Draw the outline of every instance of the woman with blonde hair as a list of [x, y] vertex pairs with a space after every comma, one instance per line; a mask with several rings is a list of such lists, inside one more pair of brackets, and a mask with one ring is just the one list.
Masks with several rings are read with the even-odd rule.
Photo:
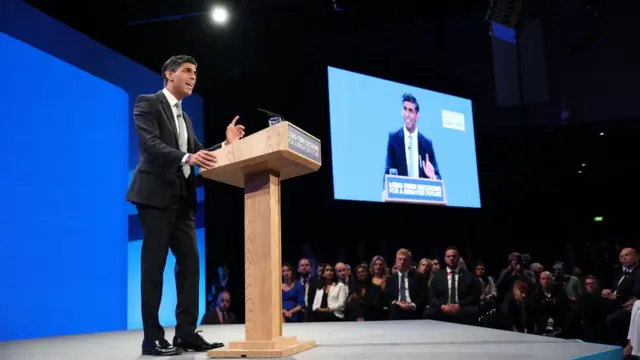
[[383, 257], [379, 255], [373, 257], [370, 264], [369, 268], [371, 273], [371, 279], [372, 283], [379, 286], [384, 291], [386, 285], [387, 279], [389, 276], [389, 269]]

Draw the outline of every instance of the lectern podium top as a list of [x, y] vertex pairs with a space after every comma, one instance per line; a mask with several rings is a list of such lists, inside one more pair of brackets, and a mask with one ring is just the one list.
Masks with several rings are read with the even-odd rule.
[[280, 180], [284, 180], [317, 171], [321, 165], [321, 141], [290, 123], [285, 121], [264, 129], [230, 145], [221, 148], [215, 151], [217, 158], [217, 166], [212, 169], [201, 171], [201, 177], [243, 188], [245, 176], [267, 171], [272, 171], [279, 174]]

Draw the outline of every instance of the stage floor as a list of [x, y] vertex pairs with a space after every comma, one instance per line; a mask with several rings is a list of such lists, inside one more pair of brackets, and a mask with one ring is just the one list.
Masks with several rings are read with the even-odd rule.
[[[342, 360], [369, 359], [392, 360], [432, 359], [445, 360], [501, 360], [523, 360], [527, 359], [560, 360], [574, 359], [603, 360], [622, 359], [622, 349], [617, 347], [514, 333], [489, 329], [422, 320], [408, 321], [284, 324], [284, 336], [297, 336], [299, 340], [317, 340], [317, 347], [289, 358], [303, 360]], [[0, 343], [0, 360], [119, 360], [150, 359], [154, 357], [140, 355], [142, 331], [126, 331], [9, 342]], [[228, 325], [224, 326], [202, 326], [203, 336], [210, 341], [220, 341], [225, 342], [244, 339], [244, 325]], [[187, 353], [171, 358], [176, 360], [207, 359], [206, 353]], [[167, 328], [166, 339], [171, 341], [174, 328]]]

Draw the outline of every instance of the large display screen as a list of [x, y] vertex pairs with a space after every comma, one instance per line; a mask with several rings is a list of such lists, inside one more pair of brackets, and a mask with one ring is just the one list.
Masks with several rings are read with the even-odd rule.
[[472, 104], [471, 100], [407, 85], [328, 66], [328, 80], [334, 198], [340, 200], [426, 204], [434, 205], [477, 208], [481, 207], [476, 156]]

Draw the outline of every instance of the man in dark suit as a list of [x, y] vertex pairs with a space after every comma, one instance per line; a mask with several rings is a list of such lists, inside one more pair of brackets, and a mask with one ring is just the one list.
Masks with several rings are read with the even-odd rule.
[[615, 310], [607, 316], [606, 321], [608, 329], [608, 337], [607, 341], [613, 345], [626, 343], [626, 338], [631, 319], [631, 310], [640, 290], [640, 286], [636, 284], [640, 279], [638, 268], [639, 258], [638, 252], [632, 248], [624, 248], [619, 255], [619, 259], [621, 266], [619, 274], [613, 279], [612, 288], [603, 290], [601, 295], [609, 300], [610, 306]]
[[427, 319], [448, 321], [470, 325], [475, 324], [477, 316], [481, 291], [479, 281], [471, 272], [465, 271], [459, 267], [460, 257], [458, 250], [453, 247], [449, 247], [445, 253], [445, 258], [446, 268], [439, 270], [434, 274], [429, 287], [429, 307], [424, 312], [424, 318]]
[[411, 264], [412, 254], [406, 249], [399, 249], [396, 254], [395, 264], [397, 268], [397, 272], [389, 277], [385, 289], [385, 296], [388, 308], [388, 316], [389, 320], [401, 320], [420, 319], [426, 301], [427, 281], [423, 274], [411, 268]]
[[[164, 89], [156, 94], [138, 96], [135, 104], [134, 119], [139, 141], [139, 162], [127, 195], [126, 199], [136, 205], [143, 230], [141, 289], [142, 315], [144, 334], [142, 353], [146, 355], [163, 356], [178, 355], [185, 350], [202, 351], [222, 347], [222, 343], [208, 343], [196, 332], [199, 304], [199, 259], [195, 229], [195, 213], [197, 205], [194, 165], [206, 169], [215, 167], [215, 155], [210, 151], [242, 138], [245, 128], [235, 124], [237, 116], [226, 130], [226, 141], [208, 150], [197, 140], [190, 118], [182, 110], [182, 100], [191, 94], [196, 82], [197, 62], [189, 56], [180, 55], [170, 58], [163, 66]], [[169, 248], [176, 258], [176, 279], [178, 302], [176, 308], [177, 324], [172, 346], [165, 338], [164, 330], [159, 321], [158, 313], [161, 301], [163, 274]]]
[[442, 180], [437, 162], [432, 142], [417, 130], [417, 124], [420, 109], [416, 98], [410, 94], [404, 94], [402, 98], [403, 107], [402, 114], [404, 125], [401, 129], [390, 133], [388, 141], [385, 174], [389, 174], [391, 169], [397, 170], [397, 175], [413, 177], [417, 177]]
[[230, 311], [231, 294], [226, 290], [222, 290], [217, 297], [216, 306], [210, 310], [205, 313], [201, 322], [202, 325], [215, 325], [236, 324], [238, 323], [235, 314]]

